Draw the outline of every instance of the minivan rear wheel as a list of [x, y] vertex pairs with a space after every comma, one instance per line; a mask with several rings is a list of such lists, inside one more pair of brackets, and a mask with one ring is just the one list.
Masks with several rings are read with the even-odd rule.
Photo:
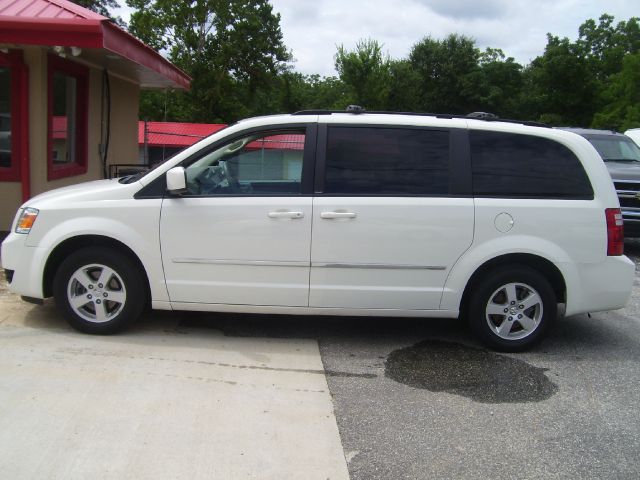
[[104, 247], [87, 247], [71, 254], [59, 267], [54, 278], [53, 291], [56, 302], [62, 310], [70, 325], [81, 332], [93, 334], [111, 334], [123, 329], [140, 316], [145, 305], [146, 295], [143, 276], [135, 264], [127, 257], [111, 249]]
[[480, 279], [473, 288], [469, 304], [468, 317], [471, 327], [481, 341], [494, 349], [513, 352], [527, 349], [542, 339], [557, 316], [557, 301], [554, 291], [549, 282], [539, 271], [523, 265], [505, 267], [492, 271]]

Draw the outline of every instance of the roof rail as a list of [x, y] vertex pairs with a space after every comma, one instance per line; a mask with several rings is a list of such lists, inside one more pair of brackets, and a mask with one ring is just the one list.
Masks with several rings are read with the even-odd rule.
[[345, 110], [303, 110], [292, 113], [293, 116], [310, 115], [354, 114], [392, 115], [421, 116], [429, 116], [444, 119], [458, 119], [477, 120], [490, 122], [511, 123], [515, 123], [530, 126], [548, 128], [552, 128], [547, 124], [533, 121], [529, 121], [509, 119], [502, 119], [493, 114], [484, 112], [474, 112], [467, 115], [443, 114], [420, 112], [375, 111], [368, 111], [356, 105], [351, 105]]
[[498, 120], [499, 118], [498, 116], [492, 113], [485, 112], [481, 112], [477, 111], [479, 112], [473, 112], [466, 115], [466, 117], [471, 118], [483, 120]]
[[366, 110], [362, 107], [358, 105], [348, 105], [346, 109], [346, 112], [355, 114], [364, 113]]

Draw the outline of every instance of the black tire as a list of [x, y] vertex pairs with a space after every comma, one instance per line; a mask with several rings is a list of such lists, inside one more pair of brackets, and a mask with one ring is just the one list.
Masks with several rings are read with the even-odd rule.
[[86, 247], [71, 254], [60, 265], [54, 277], [53, 290], [55, 301], [73, 328], [84, 333], [105, 335], [121, 331], [140, 316], [147, 302], [146, 279], [136, 264], [128, 255], [106, 247]]
[[472, 288], [467, 314], [469, 323], [476, 336], [485, 344], [496, 350], [510, 352], [522, 351], [531, 347], [541, 340], [555, 321], [557, 316], [557, 299], [549, 281], [538, 270], [522, 265], [511, 265], [487, 272]]

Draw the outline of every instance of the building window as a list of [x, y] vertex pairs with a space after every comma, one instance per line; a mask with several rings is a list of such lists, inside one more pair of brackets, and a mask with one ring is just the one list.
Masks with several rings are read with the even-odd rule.
[[0, 53], [0, 181], [20, 181], [21, 161], [22, 163], [28, 140], [28, 125], [26, 120], [27, 112], [27, 82], [26, 67], [23, 62], [21, 52], [14, 51], [7, 53]]
[[88, 81], [89, 73], [87, 68], [83, 66], [50, 54], [49, 58], [48, 81], [48, 180], [83, 174], [87, 172], [88, 141]]

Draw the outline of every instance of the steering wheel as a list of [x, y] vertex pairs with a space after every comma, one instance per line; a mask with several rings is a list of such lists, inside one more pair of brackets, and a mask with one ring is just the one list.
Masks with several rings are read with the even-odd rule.
[[194, 182], [197, 186], [197, 192], [191, 192], [197, 194], [205, 194], [212, 193], [220, 189], [227, 188], [229, 185], [229, 173], [226, 162], [221, 162], [215, 165], [207, 167], [198, 175], [194, 178]]
[[229, 185], [230, 181], [230, 176], [228, 167], [228, 163], [227, 161], [223, 161], [218, 163], [221, 170], [222, 179], [220, 183], [227, 181], [226, 182], [227, 186]]

